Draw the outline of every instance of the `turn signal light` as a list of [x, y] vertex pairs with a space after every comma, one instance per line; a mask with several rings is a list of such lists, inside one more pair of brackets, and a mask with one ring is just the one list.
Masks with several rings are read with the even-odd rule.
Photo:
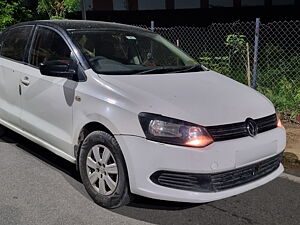
[[277, 127], [279, 128], [283, 128], [282, 122], [281, 121], [279, 117], [277, 115]]
[[185, 145], [193, 147], [204, 147], [212, 143], [213, 141], [213, 139], [209, 136], [198, 136], [200, 137], [193, 138], [189, 140], [185, 143]]

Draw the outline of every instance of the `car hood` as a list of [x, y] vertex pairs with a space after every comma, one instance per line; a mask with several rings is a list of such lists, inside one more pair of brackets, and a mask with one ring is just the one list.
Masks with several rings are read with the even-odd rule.
[[118, 93], [122, 93], [122, 97], [126, 98], [129, 101], [134, 103], [133, 111], [155, 113], [174, 118], [183, 120], [205, 126], [225, 124], [245, 121], [248, 117], [255, 119], [270, 115], [275, 113], [272, 103], [265, 97], [256, 91], [246, 86], [227, 77], [212, 71], [202, 71], [204, 72], [184, 73], [152, 74], [144, 75], [100, 75], [100, 78], [111, 84], [114, 90], [118, 90]]

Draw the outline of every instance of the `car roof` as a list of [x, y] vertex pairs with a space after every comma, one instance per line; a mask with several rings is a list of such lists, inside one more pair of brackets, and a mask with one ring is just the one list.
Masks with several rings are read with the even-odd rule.
[[112, 22], [95, 21], [87, 20], [38, 20], [36, 21], [32, 21], [20, 23], [13, 26], [11, 27], [16, 27], [24, 25], [42, 25], [49, 26], [55, 28], [60, 28], [66, 31], [75, 30], [91, 30], [106, 29], [110, 29], [125, 30], [135, 32], [151, 32], [150, 30], [144, 29], [140, 27]]

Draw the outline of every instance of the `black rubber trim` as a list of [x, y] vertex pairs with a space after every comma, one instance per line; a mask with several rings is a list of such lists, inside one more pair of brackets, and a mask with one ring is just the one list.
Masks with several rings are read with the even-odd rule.
[[169, 171], [158, 171], [154, 173], [150, 176], [151, 181], [156, 184], [167, 187], [176, 189], [192, 191], [199, 192], [217, 192], [236, 187], [243, 185], [261, 178], [271, 173], [277, 169], [280, 165], [282, 158], [283, 153], [280, 154], [251, 165], [232, 170], [219, 173], [209, 174], [201, 174], [185, 173]]

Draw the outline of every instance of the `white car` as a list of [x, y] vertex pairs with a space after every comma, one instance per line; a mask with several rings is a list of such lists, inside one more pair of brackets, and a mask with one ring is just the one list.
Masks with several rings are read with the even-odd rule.
[[22, 23], [11, 27], [1, 34], [0, 69], [0, 124], [22, 135], [71, 162], [76, 163], [86, 190], [95, 202], [103, 207], [114, 208], [127, 204], [134, 194], [156, 199], [184, 202], [202, 203], [225, 198], [256, 188], [278, 177], [283, 171], [281, 157], [286, 144], [286, 134], [271, 102], [265, 97], [254, 90], [229, 78], [207, 69], [182, 51], [156, 33], [132, 26], [105, 22], [59, 20], [55, 21], [38, 21]]

